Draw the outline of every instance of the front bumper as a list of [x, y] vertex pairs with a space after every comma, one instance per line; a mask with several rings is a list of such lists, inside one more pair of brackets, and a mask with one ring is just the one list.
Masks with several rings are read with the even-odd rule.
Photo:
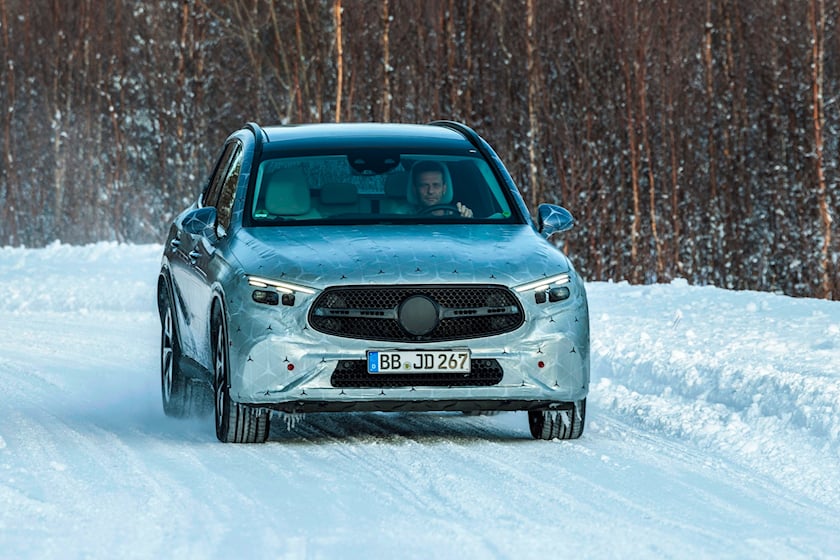
[[[521, 410], [559, 408], [586, 398], [589, 386], [589, 334], [588, 311], [585, 293], [581, 284], [571, 299], [550, 305], [540, 304], [527, 297], [521, 297], [526, 319], [521, 327], [510, 333], [490, 337], [416, 345], [410, 344], [360, 340], [328, 335], [316, 331], [307, 324], [306, 312], [312, 297], [300, 297], [293, 307], [261, 305], [244, 299], [238, 308], [233, 307], [229, 316], [231, 383], [231, 396], [237, 402], [288, 412], [403, 411], [430, 411], [445, 410], [466, 411]], [[333, 374], [347, 362], [365, 360], [367, 350], [431, 350], [469, 347], [473, 360], [495, 361], [501, 369], [500, 379], [489, 386], [473, 386], [469, 384], [416, 385], [407, 375], [405, 385], [360, 383], [367, 386], [334, 386]]]

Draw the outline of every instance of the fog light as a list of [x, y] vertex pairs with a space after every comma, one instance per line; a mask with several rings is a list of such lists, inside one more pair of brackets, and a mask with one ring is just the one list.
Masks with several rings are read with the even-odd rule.
[[535, 300], [537, 304], [542, 304], [546, 302], [546, 292], [542, 291], [539, 291], [535, 292]]
[[295, 302], [295, 295], [293, 294], [284, 293], [283, 295], [282, 293], [282, 304], [285, 306], [293, 306]]
[[566, 287], [552, 287], [548, 293], [549, 301], [556, 302], [564, 300], [570, 297], [570, 290]]
[[276, 291], [260, 290], [254, 290], [252, 294], [252, 298], [255, 302], [263, 304], [272, 305], [277, 305], [279, 302], [279, 296]]

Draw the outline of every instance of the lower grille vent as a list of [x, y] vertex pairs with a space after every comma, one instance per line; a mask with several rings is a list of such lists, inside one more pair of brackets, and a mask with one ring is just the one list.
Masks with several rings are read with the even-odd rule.
[[498, 384], [503, 376], [503, 371], [496, 359], [472, 359], [470, 373], [428, 373], [406, 374], [368, 374], [367, 369], [367, 364], [365, 360], [341, 360], [331, 376], [332, 387], [353, 388], [419, 387], [490, 386]]

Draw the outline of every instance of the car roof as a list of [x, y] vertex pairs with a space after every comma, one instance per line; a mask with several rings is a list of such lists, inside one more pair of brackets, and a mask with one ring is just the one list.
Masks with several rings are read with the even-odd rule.
[[463, 150], [475, 147], [464, 135], [450, 127], [418, 124], [378, 123], [316, 123], [311, 124], [265, 126], [261, 127], [267, 138], [263, 147], [268, 149], [301, 148], [359, 147], [372, 148], [378, 147], [389, 148], [401, 146], [410, 146], [414, 148], [457, 149]]

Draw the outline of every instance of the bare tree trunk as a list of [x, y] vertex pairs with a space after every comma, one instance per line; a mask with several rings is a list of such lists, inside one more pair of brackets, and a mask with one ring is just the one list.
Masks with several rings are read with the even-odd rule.
[[[256, 6], [248, 6], [246, 0], [237, 0], [230, 3], [231, 10], [233, 11], [238, 28], [235, 28], [247, 55], [249, 64], [249, 70], [253, 75], [253, 83], [258, 84], [263, 84], [263, 67], [260, 59], [264, 48], [259, 43], [255, 30], [255, 20]], [[273, 104], [274, 96], [269, 94], [265, 96], [258, 85], [251, 91], [255, 106], [259, 112], [264, 102], [269, 102], [276, 110], [276, 105]], [[268, 9], [272, 22], [276, 24], [276, 16], [273, 0], [268, 0]], [[181, 45], [179, 51], [182, 57], [186, 45]], [[215, 15], [216, 19], [225, 23], [225, 18]], [[283, 57], [283, 50], [275, 47], [275, 52], [279, 52]], [[207, 10], [207, 5], [202, 1], [202, 6]], [[185, 14], [187, 8], [185, 0], [184, 5]], [[182, 91], [177, 94], [182, 96]]]
[[[193, 44], [195, 50], [190, 51], [194, 62], [194, 74], [193, 81], [195, 105], [199, 110], [194, 111], [194, 130], [207, 130], [207, 112], [200, 109], [205, 107], [205, 95], [207, 87], [205, 60], [206, 31], [207, 27], [205, 7], [201, 4], [193, 6], [191, 18], [193, 22], [194, 32]], [[202, 142], [193, 140], [189, 157], [190, 165], [195, 166], [195, 162], [201, 161]]]
[[[718, 264], [721, 258], [720, 244], [723, 217], [719, 205], [718, 180], [718, 168], [716, 140], [717, 102], [715, 97], [714, 72], [712, 5], [713, 0], [706, 0], [706, 12], [704, 32], [703, 57], [705, 77], [706, 122], [708, 179], [708, 196], [704, 198], [700, 192], [696, 193], [695, 202], [699, 204], [708, 203], [708, 210], [703, 213], [708, 214], [708, 238], [707, 245], [694, 253], [695, 269], [704, 268], [704, 260], [707, 268], [699, 273], [710, 283], [719, 283], [720, 279]], [[703, 237], [702, 232], [699, 237]]]
[[680, 187], [679, 179], [680, 168], [674, 131], [675, 123], [673, 116], [673, 98], [670, 88], [667, 95], [666, 111], [667, 117], [664, 128], [667, 130], [670, 156], [671, 179], [671, 197], [670, 202], [672, 238], [671, 264], [680, 276], [684, 273], [680, 249], [682, 242], [681, 237], [682, 233], [681, 220], [679, 213]]
[[286, 98], [285, 109], [282, 108], [279, 102], [274, 102], [274, 96], [270, 94], [268, 98], [272, 100], [272, 108], [278, 118], [289, 118], [292, 114], [294, 110], [295, 100], [298, 94], [297, 88], [293, 88], [291, 84], [295, 83], [296, 69], [294, 73], [290, 66], [286, 52], [287, 48], [282, 39], [282, 33], [277, 15], [277, 10], [274, 4], [274, 0], [269, 0], [269, 8], [272, 26], [274, 45], [274, 51], [275, 59], [272, 65], [275, 78], [286, 90]]
[[357, 73], [351, 70], [350, 75], [350, 81], [348, 89], [347, 100], [346, 120], [353, 120], [354, 115], [353, 111], [353, 107], [354, 99], [356, 88], [356, 77]]
[[639, 178], [639, 159], [635, 126], [636, 126], [636, 118], [633, 110], [632, 93], [632, 83], [630, 77], [630, 73], [625, 60], [624, 65], [626, 74], [625, 87], [627, 96], [626, 105], [626, 125], [630, 158], [631, 181], [633, 205], [633, 217], [630, 236], [631, 244], [631, 278], [634, 283], [640, 282], [639, 242], [641, 225], [641, 200]]
[[508, 47], [505, 39], [506, 35], [505, 22], [506, 24], [506, 16], [508, 13], [508, 7], [505, 0], [495, 0], [495, 8], [497, 15], [496, 21], [497, 21], [496, 29], [499, 46], [502, 52], [501, 58], [503, 66], [511, 62], [515, 57]]
[[54, 227], [58, 228], [63, 214], [65, 173], [67, 163], [66, 158], [67, 154], [63, 149], [63, 138], [66, 133], [64, 129], [63, 120], [69, 116], [65, 109], [69, 110], [72, 105], [72, 88], [67, 88], [66, 95], [66, 105], [59, 107], [61, 92], [59, 91], [61, 79], [60, 72], [57, 68], [52, 76], [51, 91], [51, 98], [54, 103], [51, 120], [53, 132], [52, 137], [52, 148], [54, 164], [52, 176], [53, 202], [51, 211]]
[[723, 259], [718, 264], [718, 275], [726, 288], [741, 288], [750, 287], [749, 259], [744, 257], [749, 240], [747, 223], [753, 211], [752, 206], [751, 185], [745, 173], [743, 139], [743, 131], [749, 127], [744, 118], [746, 110], [742, 92], [748, 88], [739, 69], [740, 58], [736, 53], [737, 46], [744, 43], [739, 32], [742, 23], [738, 3], [727, 0], [722, 7], [724, 44], [721, 75], [726, 79], [722, 89], [726, 107], [723, 113], [727, 115], [726, 121], [720, 124], [722, 147], [719, 166], [717, 211], [721, 218], [720, 238], [718, 244]]
[[628, 55], [620, 53], [620, 64], [624, 77], [626, 130], [630, 161], [630, 171], [633, 205], [633, 216], [630, 235], [630, 247], [631, 281], [637, 283], [641, 280], [640, 273], [639, 250], [639, 242], [641, 226], [641, 200], [639, 180], [639, 158], [636, 131], [636, 117], [633, 107], [633, 80], [631, 68], [633, 61], [628, 59]]
[[6, 103], [4, 107], [3, 132], [3, 160], [0, 168], [6, 189], [3, 207], [3, 221], [6, 231], [6, 239], [2, 241], [13, 245], [19, 243], [18, 234], [16, 190], [17, 186], [16, 175], [14, 171], [14, 152], [12, 142], [12, 131], [14, 124], [16, 97], [15, 70], [13, 60], [10, 56], [9, 43], [9, 26], [6, 0], [0, 0], [0, 20], [4, 58], [2, 72], [3, 81], [6, 87]]
[[473, 49], [472, 45], [473, 25], [473, 20], [475, 16], [475, 0], [468, 0], [467, 6], [465, 39], [466, 65], [465, 74], [463, 112], [464, 119], [471, 125], [474, 118], [472, 104], [472, 78], [474, 58], [472, 54]]
[[294, 90], [296, 98], [297, 108], [297, 122], [303, 122], [304, 118], [304, 98], [308, 100], [309, 96], [304, 94], [302, 90], [307, 87], [307, 82], [302, 65], [304, 61], [303, 48], [302, 25], [300, 17], [300, 9], [298, 0], [294, 0], [295, 29], [296, 45], [296, 52], [294, 58]]
[[389, 4], [390, 0], [382, 0], [382, 23], [383, 27], [382, 38], [383, 64], [383, 79], [382, 102], [382, 118], [383, 122], [390, 122], [391, 102], [391, 88], [390, 77], [392, 69], [390, 65], [390, 21]]
[[710, 193], [710, 197], [713, 202], [717, 197], [716, 173], [715, 169], [716, 163], [714, 129], [714, 83], [712, 41], [713, 24], [711, 20], [712, 12], [712, 0], [706, 0], [706, 17], [704, 35], [703, 57], [705, 69], [707, 110], [706, 110], [708, 137], [709, 179]]
[[178, 109], [175, 113], [176, 124], [175, 129], [176, 137], [181, 145], [183, 141], [185, 130], [184, 122], [185, 116], [183, 109], [183, 105], [185, 96], [185, 90], [187, 78], [186, 73], [187, 58], [186, 53], [188, 42], [189, 16], [189, 5], [187, 1], [183, 1], [181, 7], [180, 30], [180, 38], [177, 61], [176, 96], [176, 105]]
[[[52, 147], [54, 162], [52, 177], [52, 186], [54, 199], [52, 208], [53, 222], [56, 223], [60, 216], [58, 207], [62, 204], [63, 194], [62, 190], [63, 184], [62, 171], [67, 167], [61, 158], [61, 140], [63, 132], [62, 123], [63, 107], [60, 106], [60, 98], [59, 84], [63, 81], [61, 75], [61, 69], [57, 60], [50, 79], [50, 100], [52, 105], [50, 108], [53, 133], [52, 140]], [[64, 46], [60, 43], [67, 38], [69, 34], [67, 30], [59, 27], [59, 32], [52, 38], [56, 42], [55, 52], [64, 52]], [[59, 6], [54, 1], [53, 6], [53, 17], [58, 21]], [[71, 59], [75, 57], [79, 53], [72, 53]]]
[[458, 92], [460, 85], [459, 81], [456, 77], [455, 64], [456, 66], [456, 54], [457, 50], [455, 40], [456, 35], [455, 24], [455, 11], [454, 0], [449, 0], [447, 9], [445, 26], [446, 34], [447, 56], [447, 70], [445, 79], [449, 86], [449, 113], [451, 117], [458, 120], [462, 120], [460, 109], [460, 98]]
[[535, 51], [536, 34], [534, 30], [535, 26], [535, 11], [534, 0], [527, 0], [526, 7], [526, 68], [528, 84], [528, 118], [529, 122], [528, 137], [528, 150], [530, 195], [531, 211], [535, 211], [539, 203], [541, 194], [539, 186], [537, 144], [540, 133], [539, 128], [539, 121], [536, 108], [538, 92], [538, 72]]
[[344, 67], [342, 33], [342, 7], [341, 0], [334, 0], [334, 6], [333, 6], [335, 26], [336, 58], [336, 91], [335, 114], [335, 122], [341, 122], [342, 97], [343, 89], [343, 71]]
[[636, 62], [634, 66], [634, 73], [639, 102], [639, 120], [641, 124], [642, 142], [647, 163], [647, 175], [649, 195], [648, 199], [649, 206], [648, 210], [654, 246], [657, 279], [661, 279], [664, 272], [662, 241], [659, 237], [656, 207], [656, 182], [652, 150], [648, 130], [647, 95], [647, 76], [646, 71], [648, 42], [652, 33], [650, 20], [640, 26], [637, 7], [634, 11], [634, 27], [637, 31], [637, 37]]
[[824, 70], [824, 45], [826, 17], [825, 12], [824, 0], [809, 0], [808, 21], [812, 37], [811, 46], [811, 71], [812, 108], [814, 151], [814, 162], [817, 181], [817, 195], [820, 215], [822, 224], [823, 242], [820, 252], [820, 296], [832, 300], [832, 280], [830, 275], [831, 265], [830, 254], [832, 227], [832, 218], [827, 199], [827, 189], [824, 169], [823, 152], [824, 144], [823, 140], [824, 110], [823, 92]]
[[[792, 136], [783, 133], [787, 116], [787, 105], [783, 92], [794, 88], [786, 87], [785, 76], [792, 66], [789, 62], [784, 44], [784, 33], [783, 28], [786, 18], [783, 0], [772, 0], [774, 26], [766, 31], [771, 44], [765, 49], [771, 72], [770, 85], [771, 89], [768, 132], [775, 133], [772, 141], [767, 144], [772, 147], [774, 154], [773, 158], [779, 171], [769, 171], [768, 183], [773, 181], [777, 187], [770, 191], [769, 201], [772, 208], [783, 208], [787, 203], [787, 191], [793, 178], [788, 175], [786, 167], [791, 158], [792, 148], [791, 144]], [[763, 279], [770, 288], [780, 286], [780, 274], [774, 263], [774, 249], [779, 241], [788, 233], [780, 226], [784, 217], [774, 212], [769, 212], [765, 237], [766, 242], [760, 257], [760, 263], [764, 270]]]

